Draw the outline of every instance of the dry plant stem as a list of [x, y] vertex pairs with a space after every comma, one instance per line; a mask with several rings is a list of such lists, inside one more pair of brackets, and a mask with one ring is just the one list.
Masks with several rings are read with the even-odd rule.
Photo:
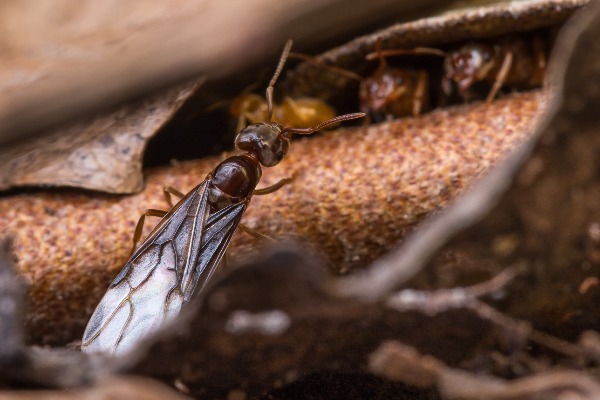
[[386, 305], [399, 311], [417, 310], [431, 316], [453, 309], [459, 308], [473, 310], [481, 319], [491, 321], [508, 334], [516, 335], [522, 337], [523, 341], [529, 340], [570, 358], [582, 358], [593, 359], [594, 357], [586, 357], [586, 348], [581, 344], [573, 344], [532, 328], [528, 322], [516, 320], [499, 312], [492, 307], [477, 298], [492, 295], [502, 290], [520, 273], [526, 272], [522, 265], [507, 268], [490, 280], [469, 287], [448, 289], [441, 289], [431, 292], [426, 292], [409, 289], [402, 290], [388, 297], [386, 301]]
[[399, 311], [418, 310], [429, 316], [445, 312], [451, 309], [468, 309], [473, 311], [483, 320], [490, 321], [511, 337], [518, 337], [525, 341], [532, 328], [527, 322], [514, 320], [491, 307], [477, 298], [479, 297], [492, 294], [501, 290], [514, 278], [521, 268], [512, 267], [505, 270], [490, 280], [470, 287], [447, 289], [442, 289], [432, 292], [425, 292], [408, 289], [403, 290], [390, 296], [386, 301], [386, 305]]
[[[555, 51], [561, 57], [553, 60], [550, 79], [561, 91], [545, 121], [540, 125], [535, 147], [532, 141], [520, 154], [523, 158], [514, 157], [512, 166], [507, 162], [497, 168], [507, 177], [519, 168], [514, 182], [491, 212], [460, 235], [453, 238], [444, 251], [458, 248], [466, 241], [474, 242], [496, 224], [497, 219], [511, 214], [505, 211], [516, 208], [520, 211], [514, 220], [503, 220], [504, 226], [520, 227], [509, 231], [512, 235], [524, 237], [522, 248], [512, 254], [512, 258], [523, 259], [532, 269], [534, 285], [530, 285], [513, 295], [515, 304], [510, 311], [527, 315], [530, 320], [557, 327], [556, 334], [563, 334], [574, 328], [580, 331], [582, 325], [569, 314], [574, 311], [587, 316], [592, 321], [588, 326], [597, 327], [597, 302], [595, 298], [586, 298], [575, 290], [590, 272], [578, 272], [578, 266], [586, 262], [597, 268], [596, 253], [576, 248], [577, 240], [587, 240], [591, 221], [598, 221], [597, 197], [598, 189], [598, 118], [595, 106], [599, 100], [596, 85], [600, 72], [597, 61], [600, 3], [595, 3], [564, 28]], [[374, 371], [404, 382], [415, 382], [411, 374], [418, 370], [437, 386], [441, 395], [451, 399], [600, 399], [600, 386], [596, 377], [583, 371], [550, 369], [548, 364], [545, 371], [509, 382], [449, 369], [438, 360], [424, 356], [398, 343], [391, 343], [373, 356], [371, 365]], [[598, 338], [585, 331], [576, 345], [533, 329], [527, 337], [530, 341], [571, 358], [580, 366], [582, 357], [597, 361]], [[495, 171], [490, 176], [488, 185], [475, 187], [472, 191], [488, 190]], [[440, 219], [432, 223], [429, 230], [441, 228], [441, 221], [448, 221]], [[541, 310], [550, 314], [541, 318], [535, 314]], [[564, 296], [560, 291], [571, 287], [575, 288]], [[477, 214], [483, 204], [477, 204]], [[538, 304], [528, 307], [530, 301]], [[567, 321], [555, 321], [562, 317]]]
[[507, 381], [489, 376], [483, 376], [448, 367], [434, 357], [421, 355], [415, 349], [397, 342], [393, 341], [382, 344], [371, 356], [369, 364], [371, 371], [391, 379], [418, 386], [436, 386], [444, 399], [503, 400], [530, 399], [561, 399], [568, 398], [586, 400], [596, 399], [600, 394], [600, 385], [588, 375], [577, 371], [559, 371], [545, 372], [511, 381]]
[[0, 173], [0, 190], [20, 186], [33, 186], [40, 185], [76, 187], [113, 193], [136, 193], [144, 188], [142, 169], [143, 152], [149, 139], [157, 133], [173, 116], [188, 99], [198, 91], [204, 80], [196, 80], [169, 89], [156, 95], [91, 118], [71, 124], [34, 139], [18, 142], [12, 145], [3, 146], [0, 152], [0, 163], [3, 167]]
[[478, 302], [477, 298], [497, 292], [504, 288], [519, 273], [518, 268], [514, 267], [509, 267], [490, 280], [470, 287], [447, 289], [440, 289], [434, 292], [426, 292], [409, 289], [403, 290], [388, 297], [386, 304], [390, 307], [400, 310], [411, 309], [420, 309], [430, 315], [445, 311], [450, 308], [461, 308], [468, 307], [474, 304], [484, 304]]
[[[345, 272], [368, 263], [391, 247], [428, 214], [442, 208], [466, 189], [483, 173], [527, 137], [545, 97], [540, 93], [526, 93], [503, 98], [491, 104], [480, 104], [437, 111], [416, 119], [406, 119], [368, 127], [330, 132], [306, 141], [296, 140], [288, 156], [277, 169], [265, 169], [261, 187], [298, 173], [294, 182], [267, 196], [254, 196], [242, 223], [279, 241], [302, 240], [308, 247], [325, 256], [334, 272]], [[110, 281], [122, 267], [130, 251], [131, 238], [139, 215], [148, 208], [164, 209], [163, 186], [169, 185], [185, 191], [193, 187], [219, 162], [218, 157], [149, 172], [145, 191], [139, 195], [122, 198], [72, 193], [40, 193], [0, 199], [0, 229], [6, 233], [14, 233], [18, 270], [30, 281], [31, 311], [28, 317], [30, 331], [36, 340], [51, 343], [67, 341], [75, 338]], [[247, 255], [262, 245], [246, 235], [236, 235], [231, 246], [232, 256]]]
[[478, 375], [473, 375], [458, 371], [449, 370], [442, 373], [438, 387], [441, 393], [449, 400], [469, 398], [475, 400], [516, 400], [521, 399], [558, 400], [566, 399], [589, 400], [597, 399], [600, 395], [600, 384], [590, 376], [579, 371], [561, 371], [545, 372], [512, 381], [506, 381], [490, 377], [487, 379]]
[[600, 334], [595, 331], [584, 331], [580, 336], [578, 343], [584, 350], [584, 352], [589, 358], [594, 360], [599, 363], [600, 359]]

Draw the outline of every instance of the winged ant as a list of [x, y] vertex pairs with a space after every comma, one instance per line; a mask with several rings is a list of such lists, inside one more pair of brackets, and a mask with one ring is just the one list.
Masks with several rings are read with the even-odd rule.
[[235, 138], [235, 146], [242, 154], [231, 156], [222, 162], [197, 186], [185, 195], [172, 188], [165, 188], [165, 195], [170, 199], [171, 194], [182, 198], [168, 212], [157, 210], [147, 210], [140, 218], [134, 236], [134, 245], [140, 238], [145, 216], [162, 216], [161, 220], [149, 235], [135, 250], [123, 268], [111, 284], [90, 319], [83, 335], [81, 350], [85, 352], [102, 352], [114, 354], [124, 354], [176, 316], [185, 305], [200, 294], [213, 273], [220, 263], [247, 207], [253, 196], [270, 193], [287, 183], [286, 179], [264, 189], [255, 189], [261, 177], [263, 167], [273, 167], [283, 159], [289, 150], [290, 140], [294, 134], [308, 135], [332, 124], [363, 117], [365, 113], [354, 113], [335, 117], [310, 128], [285, 127], [273, 121], [273, 87], [289, 54], [292, 43], [290, 39], [286, 44], [275, 72], [266, 90], [267, 120], [244, 127]]

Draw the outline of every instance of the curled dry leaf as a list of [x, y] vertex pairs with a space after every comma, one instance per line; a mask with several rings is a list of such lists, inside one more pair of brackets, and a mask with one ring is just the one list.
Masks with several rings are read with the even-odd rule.
[[[544, 94], [537, 92], [514, 95], [490, 104], [478, 104], [437, 111], [417, 119], [406, 119], [369, 127], [361, 127], [330, 132], [317, 137], [292, 143], [290, 154], [277, 168], [265, 171], [261, 185], [269, 185], [282, 178], [297, 175], [292, 184], [268, 196], [255, 196], [243, 220], [249, 226], [280, 241], [292, 239], [303, 241], [307, 247], [327, 258], [328, 266], [336, 272], [345, 272], [368, 263], [401, 239], [425, 216], [442, 208], [466, 189], [482, 174], [527, 137], [543, 103]], [[147, 187], [141, 194], [120, 199], [80, 193], [36, 193], [0, 199], [0, 230], [15, 235], [15, 253], [19, 270], [31, 283], [29, 292], [31, 305], [28, 317], [29, 332], [34, 342], [61, 343], [77, 338], [92, 311], [111, 280], [124, 264], [130, 253], [132, 236], [138, 216], [147, 208], [165, 209], [162, 186], [167, 184], [184, 191], [196, 186], [221, 160], [215, 157], [151, 171], [147, 174]], [[232, 256], [245, 255], [262, 245], [245, 233], [237, 233], [231, 247]], [[506, 134], [496, 135], [497, 130], [503, 130]]]
[[0, 150], [0, 163], [3, 167], [0, 173], [0, 190], [17, 186], [34, 185], [68, 186], [114, 193], [138, 193], [144, 186], [142, 171], [143, 152], [149, 139], [168, 121], [187, 99], [197, 91], [203, 80], [199, 80], [173, 88], [152, 97], [88, 120], [76, 123], [31, 140], [18, 142], [12, 145], [3, 146]]
[[[525, 164], [513, 185], [484, 220], [452, 240], [413, 283], [422, 286], [461, 284], [477, 275], [491, 274], [516, 263], [525, 267], [529, 279], [511, 284], [502, 295], [510, 313], [504, 314], [483, 303], [467, 299], [454, 309], [460, 290], [429, 297], [427, 307], [411, 309], [417, 317], [404, 307], [391, 314], [381, 303], [359, 303], [349, 299], [327, 299], [310, 288], [310, 282], [305, 283], [293, 267], [270, 278], [256, 267], [235, 272], [209, 292], [206, 306], [192, 323], [192, 337], [206, 339], [199, 342], [192, 339], [167, 340], [156, 346], [138, 365], [136, 371], [163, 376], [177, 376], [185, 382], [193, 382], [210, 373], [209, 363], [224, 356], [219, 373], [230, 378], [223, 387], [245, 386], [251, 394], [259, 389], [252, 384], [259, 381], [274, 386], [312, 371], [325, 368], [362, 368], [366, 350], [389, 335], [413, 346], [422, 354], [432, 354], [420, 376], [401, 379], [408, 384], [434, 385], [448, 398], [480, 398], [478, 392], [493, 398], [556, 398], [568, 394], [590, 399], [597, 397], [599, 385], [595, 375], [577, 370], [586, 351], [582, 345], [567, 343], [530, 329], [551, 326], [564, 328], [552, 332], [568, 339], [580, 324], [594, 328], [598, 318], [594, 300], [577, 294], [580, 284], [590, 273], [588, 268], [565, 268], [569, 264], [593, 266], [597, 241], [594, 228], [588, 225], [595, 220], [596, 178], [597, 117], [591, 104], [596, 102], [597, 63], [591, 58], [597, 54], [597, 25], [584, 15], [573, 23], [588, 30], [579, 38], [570, 65], [581, 68], [576, 77], [567, 72], [563, 107], [538, 127], [540, 135], [530, 141], [445, 213], [425, 227], [398, 252], [392, 253], [361, 281], [362, 286], [352, 286], [357, 280], [339, 282], [339, 291], [359, 289], [364, 297], [387, 297], [392, 288], [418, 273], [432, 253], [459, 228], [470, 223], [491, 207], [525, 159], [534, 160]], [[289, 330], [277, 337], [265, 336], [247, 338], [224, 331], [229, 316], [239, 308], [257, 313], [276, 308], [292, 320]], [[178, 354], [179, 345], [188, 352], [180, 367], [171, 354]], [[453, 368], [443, 381], [436, 380], [439, 370], [446, 371], [444, 364]], [[507, 375], [523, 377], [513, 383], [494, 377]], [[475, 379], [485, 370], [491, 378], [482, 382]], [[568, 54], [559, 44], [558, 63]], [[327, 318], [309, 314], [327, 309]], [[514, 319], [510, 314], [527, 317], [527, 322]], [[411, 360], [418, 366], [421, 362], [417, 353]], [[334, 303], [345, 310], [336, 315]], [[250, 274], [255, 274], [259, 282], [251, 282]], [[441, 300], [447, 306], [432, 308]], [[202, 371], [195, 371], [193, 365], [202, 365]], [[573, 40], [568, 31], [563, 41]], [[532, 156], [528, 154], [537, 141], [537, 146]], [[432, 314], [432, 319], [424, 318], [422, 313]], [[281, 262], [275, 271], [290, 263]], [[546, 291], [551, 289], [553, 298], [548, 298]], [[571, 247], [581, 241], [585, 246]], [[572, 206], [563, 211], [565, 202]], [[569, 367], [568, 373], [557, 371]]]

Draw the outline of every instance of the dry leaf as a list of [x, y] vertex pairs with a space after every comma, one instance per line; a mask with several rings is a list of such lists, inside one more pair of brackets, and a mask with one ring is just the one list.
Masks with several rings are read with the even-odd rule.
[[0, 148], [0, 164], [4, 166], [0, 172], [0, 190], [17, 186], [32, 185], [69, 186], [115, 193], [130, 193], [139, 192], [144, 186], [142, 171], [143, 152], [149, 139], [168, 121], [187, 99], [197, 91], [203, 81], [195, 81], [167, 91], [131, 105], [123, 106], [116, 111], [68, 126], [32, 140], [20, 142]]

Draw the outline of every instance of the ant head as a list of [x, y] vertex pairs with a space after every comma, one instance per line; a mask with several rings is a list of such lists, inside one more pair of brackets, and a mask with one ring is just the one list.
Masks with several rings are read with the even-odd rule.
[[359, 94], [361, 110], [367, 112], [381, 112], [385, 107], [410, 91], [411, 87], [411, 80], [409, 75], [405, 72], [401, 70], [392, 68], [387, 68], [384, 70], [379, 70], [373, 75], [361, 81], [359, 89]]
[[239, 150], [246, 151], [258, 160], [260, 164], [266, 167], [275, 166], [284, 158], [288, 151], [289, 147], [289, 137], [283, 134], [283, 127], [272, 121], [273, 111], [273, 87], [282, 70], [291, 49], [292, 41], [288, 40], [286, 43], [275, 72], [266, 91], [266, 98], [268, 109], [268, 121], [247, 126], [240, 131], [236, 137], [235, 141], [235, 145]]
[[260, 164], [266, 167], [275, 166], [284, 158], [288, 151], [290, 142], [288, 137], [282, 134], [284, 130], [282, 126], [272, 122], [260, 123], [247, 126], [240, 131], [235, 140], [235, 145], [239, 150], [246, 151], [256, 157]]
[[446, 78], [450, 79], [457, 83], [460, 90], [465, 91], [475, 82], [484, 79], [495, 64], [495, 53], [493, 47], [482, 43], [468, 43], [456, 50], [450, 52], [445, 61], [444, 67]]

